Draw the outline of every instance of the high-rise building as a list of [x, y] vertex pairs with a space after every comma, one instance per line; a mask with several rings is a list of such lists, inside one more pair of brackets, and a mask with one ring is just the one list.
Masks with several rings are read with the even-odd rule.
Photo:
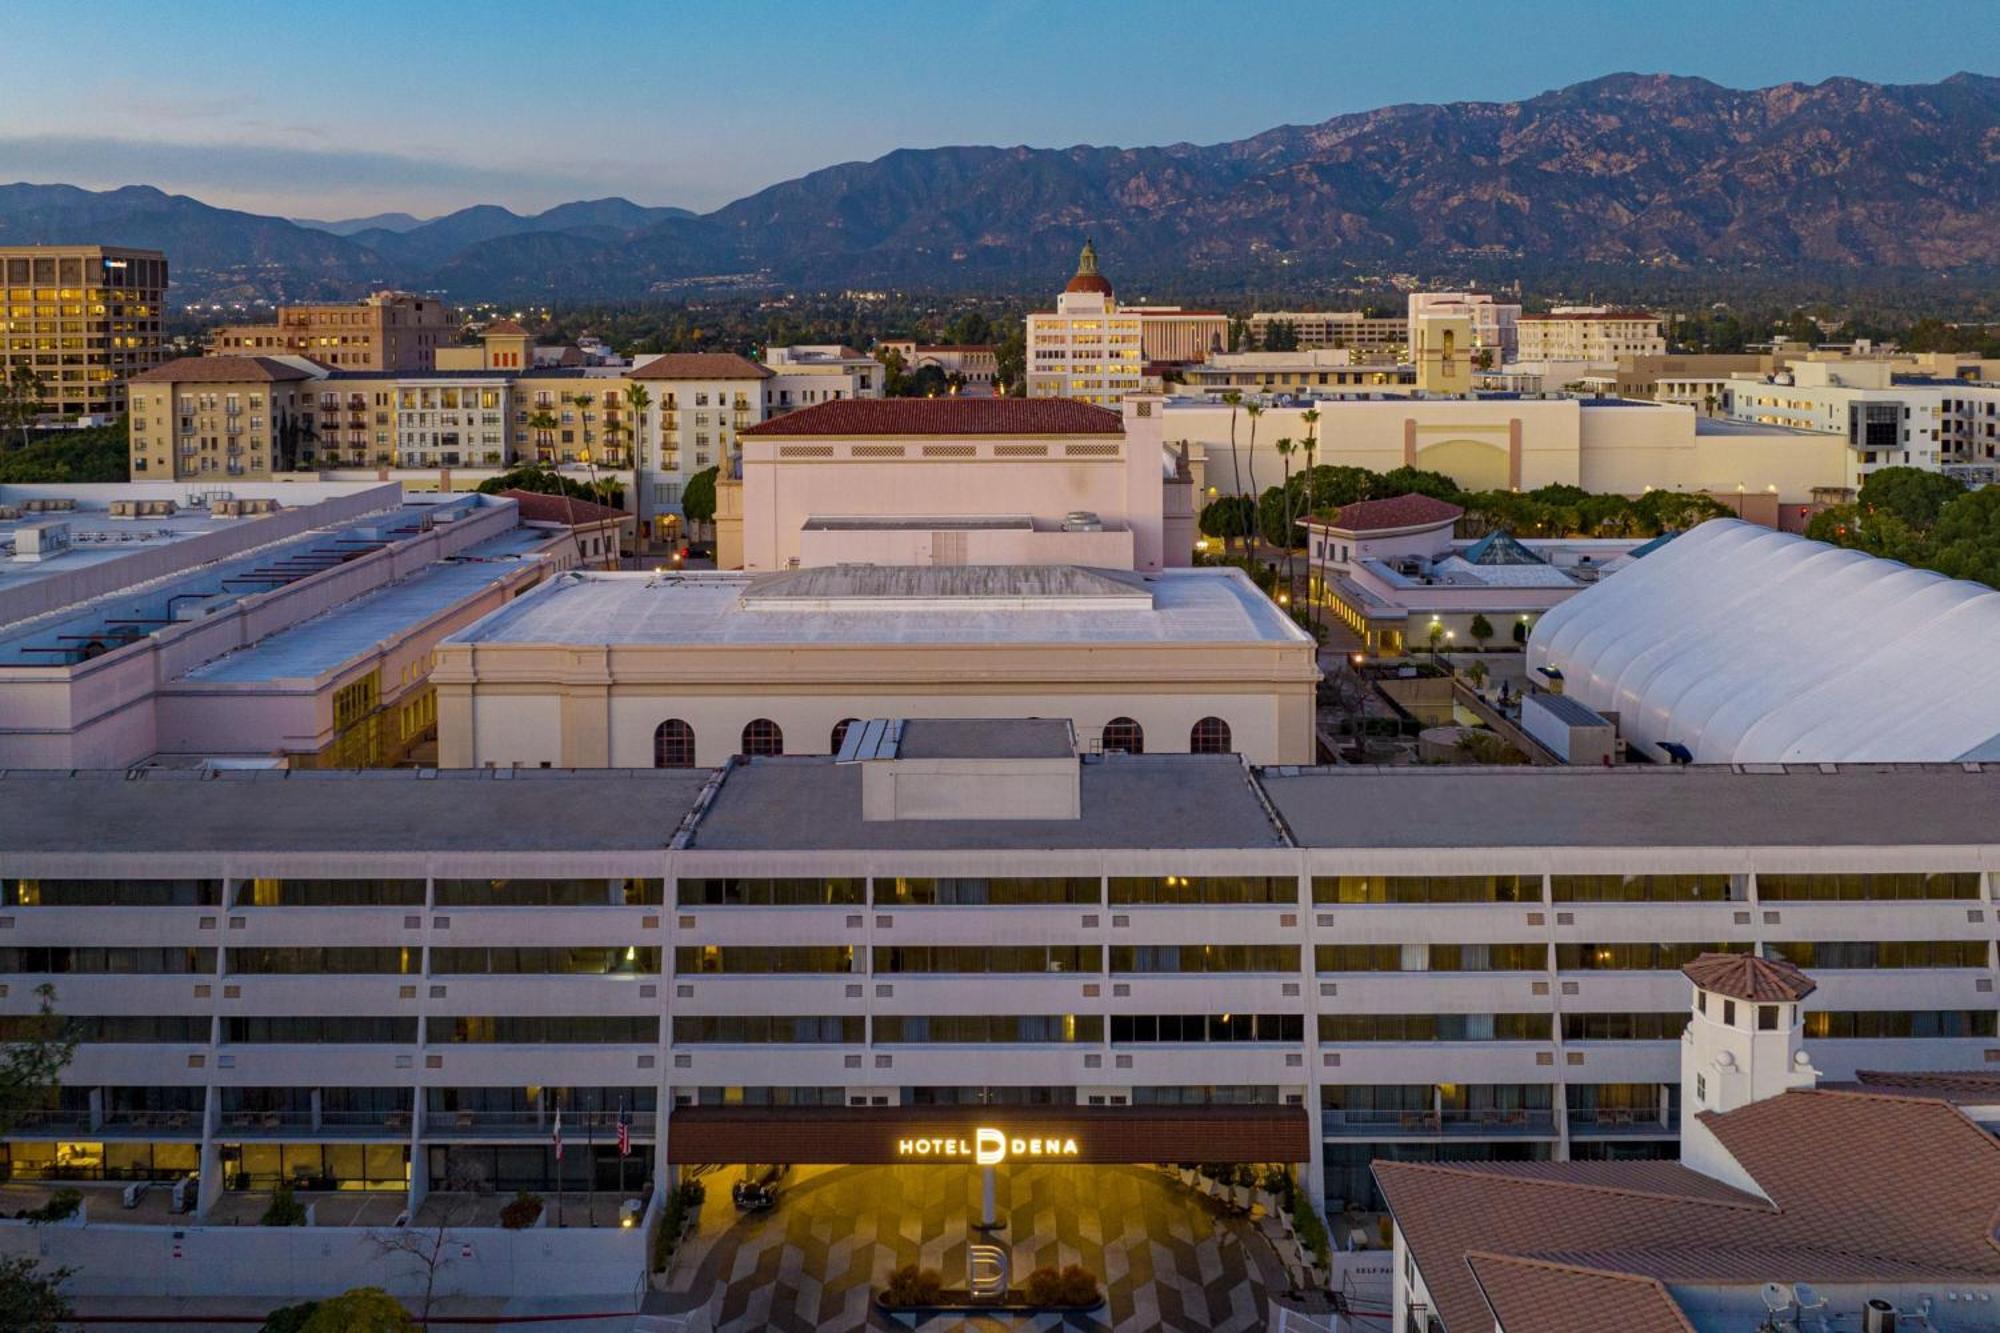
[[426, 370], [434, 367], [437, 348], [454, 342], [459, 322], [449, 305], [432, 298], [384, 290], [360, 302], [279, 307], [275, 324], [223, 326], [212, 333], [208, 351], [221, 355], [303, 355], [339, 370]]
[[98, 245], [0, 246], [0, 374], [11, 374], [16, 366], [29, 366], [43, 381], [43, 411], [67, 416], [115, 414], [126, 409], [126, 379], [162, 361], [161, 312], [169, 279], [167, 258], [160, 251]]

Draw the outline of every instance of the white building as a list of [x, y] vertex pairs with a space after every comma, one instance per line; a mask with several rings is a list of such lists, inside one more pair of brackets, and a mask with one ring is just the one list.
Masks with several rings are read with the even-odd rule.
[[767, 348], [763, 363], [774, 373], [764, 386], [766, 417], [779, 416], [798, 408], [847, 399], [882, 397], [885, 369], [873, 356], [836, 344]]
[[1280, 311], [1252, 313], [1249, 322], [1250, 339], [1258, 348], [1265, 347], [1273, 325], [1286, 325], [1296, 337], [1301, 350], [1341, 349], [1353, 352], [1358, 360], [1371, 363], [1396, 362], [1406, 357], [1410, 346], [1407, 320], [1392, 316], [1373, 316], [1361, 311]]
[[[1992, 918], [2000, 771], [1985, 768], [1254, 769], [1232, 755], [1075, 755], [1062, 726], [974, 720], [865, 728], [848, 757], [749, 758], [716, 770], [650, 771], [0, 775], [0, 920], [7, 928], [0, 1014], [31, 1015], [45, 980], [84, 1038], [59, 1092], [10, 1133], [3, 1150], [13, 1189], [55, 1179], [87, 1191], [89, 1216], [138, 1226], [0, 1226], [0, 1251], [80, 1266], [79, 1292], [157, 1296], [168, 1289], [170, 1227], [195, 1291], [311, 1295], [408, 1275], [360, 1266], [362, 1229], [333, 1222], [374, 1195], [384, 1216], [420, 1208], [455, 1160], [477, 1164], [502, 1198], [520, 1189], [599, 1186], [599, 1228], [536, 1231], [526, 1255], [562, 1254], [570, 1270], [519, 1278], [492, 1257], [515, 1253], [497, 1227], [468, 1236], [457, 1290], [631, 1292], [645, 1249], [605, 1221], [604, 1197], [648, 1199], [645, 1232], [677, 1167], [784, 1159], [892, 1163], [898, 1136], [994, 1122], [1064, 1127], [1088, 1164], [1179, 1157], [1296, 1164], [1315, 1202], [1372, 1200], [1371, 1161], [1541, 1162], [1673, 1155], [1683, 1119], [1684, 964], [1711, 950], [1811, 957], [1819, 985], [1801, 1005], [1819, 1071], [1978, 1069], [1996, 1047]], [[196, 1217], [118, 1208], [121, 1187], [193, 1175]], [[295, 1181], [322, 1221], [286, 1237], [252, 1225], [270, 1188]], [[1910, 1140], [1868, 1137], [1818, 1147], [1817, 1175], [1845, 1180], [1858, 1153], [1907, 1155]], [[1930, 1213], [1976, 1220], [1982, 1248], [1999, 1183], [1981, 1176]], [[612, 1126], [622, 1107], [636, 1152], [622, 1191]], [[1840, 1215], [1874, 1239], [1879, 1215], [1856, 1202]], [[558, 1108], [568, 1151], [558, 1169], [549, 1142]], [[1746, 1225], [1773, 1211], [1731, 1194]]]
[[1214, 353], [1204, 363], [1186, 366], [1180, 373], [1189, 390], [1214, 395], [1233, 390], [1250, 394], [1292, 395], [1303, 396], [1345, 392], [1392, 394], [1416, 391], [1416, 373], [1412, 367], [1356, 362], [1355, 353], [1346, 349], [1323, 348], [1293, 352], [1260, 352]]
[[1766, 377], [1734, 376], [1723, 392], [1722, 413], [1738, 421], [1813, 431], [1843, 439], [1850, 449], [1848, 486], [1856, 488], [1869, 473], [1883, 466], [1910, 466], [1936, 471], [1940, 464], [1942, 406], [1948, 391], [1956, 402], [1979, 398], [1977, 390], [1948, 389], [1936, 384], [1897, 384], [1887, 361], [1794, 361], [1786, 371]]
[[1653, 313], [1602, 306], [1559, 306], [1544, 314], [1525, 314], [1518, 316], [1518, 360], [1527, 363], [1552, 362], [1579, 362], [1615, 368], [1620, 355], [1662, 355], [1667, 351], [1660, 317]]
[[1499, 302], [1490, 293], [1468, 292], [1413, 292], [1408, 295], [1407, 347], [1415, 348], [1421, 319], [1429, 315], [1463, 315], [1471, 322], [1474, 336], [1473, 349], [1489, 353], [1488, 363], [1493, 368], [1519, 359], [1518, 322], [1522, 313], [1520, 304]]
[[741, 432], [765, 419], [767, 408], [765, 386], [775, 373], [768, 367], [730, 353], [675, 353], [636, 357], [625, 378], [644, 387], [652, 399], [639, 428], [645, 436], [638, 486], [644, 490], [640, 513], [655, 537], [670, 541], [680, 523], [682, 495], [689, 477], [729, 460]]
[[1731, 519], [1704, 523], [1539, 618], [1529, 642], [1529, 666], [1555, 672], [1567, 693], [1600, 712], [1616, 712], [1624, 738], [1665, 760], [1676, 746], [1701, 763], [1907, 762], [1991, 759], [2000, 755], [2000, 693], [1951, 664], [1987, 662], [2000, 648], [2000, 590]]

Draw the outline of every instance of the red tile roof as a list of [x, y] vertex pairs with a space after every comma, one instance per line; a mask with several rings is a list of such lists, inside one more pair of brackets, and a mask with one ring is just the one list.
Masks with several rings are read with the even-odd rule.
[[313, 378], [312, 373], [269, 357], [223, 355], [179, 358], [151, 368], [131, 377], [132, 382], [225, 383], [294, 381]]
[[1659, 1280], [1622, 1273], [1598, 1271], [1578, 1266], [1486, 1253], [1468, 1255], [1469, 1266], [1486, 1302], [1503, 1328], [1546, 1333], [1597, 1333], [1610, 1328], [1622, 1333], [1694, 1333], [1693, 1327]]
[[559, 523], [571, 526], [588, 526], [631, 518], [624, 510], [580, 499], [518, 489], [508, 489], [499, 494], [518, 503], [521, 519], [528, 522]]
[[2000, 1072], [1983, 1070], [1910, 1072], [1859, 1070], [1854, 1081], [1862, 1090], [1942, 1098], [1957, 1104], [1986, 1104], [2000, 1102]]
[[1727, 997], [1754, 1002], [1780, 1002], [1801, 1000], [1814, 991], [1817, 983], [1791, 963], [1746, 954], [1704, 953], [1682, 967], [1683, 974], [1698, 987]]
[[1122, 416], [1116, 411], [1067, 399], [985, 398], [951, 397], [933, 398], [847, 399], [811, 406], [743, 430], [743, 437], [806, 436], [978, 436], [1123, 435]]
[[511, 319], [501, 319], [486, 326], [483, 332], [487, 334], [525, 336], [529, 332], [522, 325]]
[[770, 378], [773, 373], [769, 368], [733, 353], [669, 353], [655, 358], [629, 372], [627, 378], [635, 380], [725, 380]]
[[[1920, 1268], [1927, 1279], [2000, 1280], [2000, 1249], [1993, 1234], [2000, 1200], [2000, 1142], [1945, 1101], [1824, 1090], [1791, 1092], [1700, 1119], [1769, 1199], [1738, 1193], [1678, 1163], [1589, 1163], [1467, 1166], [1377, 1161], [1374, 1172], [1449, 1333], [1486, 1333], [1497, 1317], [1481, 1290], [1488, 1270], [1474, 1268], [1481, 1254], [1555, 1262], [1683, 1282], [1814, 1281], [1901, 1281]], [[1561, 1332], [1618, 1325], [1616, 1320], [1584, 1326], [1531, 1321], [1523, 1327]], [[1535, 1293], [1510, 1287], [1502, 1299], [1531, 1299]], [[1504, 1280], [1526, 1286], [1511, 1270]]]
[[1357, 533], [1419, 527], [1454, 521], [1464, 513], [1462, 507], [1418, 493], [1411, 493], [1396, 497], [1356, 502], [1342, 507], [1331, 519], [1330, 526], [1345, 531]]

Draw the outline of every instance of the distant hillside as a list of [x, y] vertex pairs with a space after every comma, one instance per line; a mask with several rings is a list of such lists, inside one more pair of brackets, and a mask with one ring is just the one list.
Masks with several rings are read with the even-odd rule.
[[1557, 264], [1642, 273], [1719, 267], [1827, 278], [1887, 268], [1936, 269], [2000, 265], [2000, 79], [1963, 73], [1933, 85], [1882, 86], [1850, 79], [1741, 91], [1682, 76], [1619, 74], [1514, 102], [1394, 106], [1208, 146], [902, 149], [872, 162], [842, 164], [776, 185], [703, 216], [611, 199], [569, 204], [530, 218], [485, 205], [405, 228], [377, 220], [344, 238], [137, 188], [96, 195], [63, 187], [12, 186], [0, 192], [0, 238], [170, 241], [178, 280], [192, 287], [262, 265], [276, 283], [398, 282], [470, 299], [637, 295], [725, 277], [798, 285], [1049, 286], [1065, 271], [1083, 234], [1094, 234], [1114, 279], [1208, 285], [1292, 282], [1367, 267], [1483, 262], [1522, 269]]

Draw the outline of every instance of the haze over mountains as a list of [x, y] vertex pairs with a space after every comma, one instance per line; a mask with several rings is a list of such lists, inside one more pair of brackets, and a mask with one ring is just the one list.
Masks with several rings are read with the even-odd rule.
[[1550, 264], [1670, 268], [1749, 265], [1763, 271], [2000, 266], [2000, 78], [1963, 73], [1930, 85], [1877, 85], [1847, 78], [1739, 92], [1696, 78], [1624, 73], [1513, 102], [1391, 106], [1221, 144], [1049, 149], [976, 147], [897, 150], [873, 162], [840, 164], [766, 189], [705, 215], [611, 198], [570, 203], [529, 218], [486, 204], [423, 222], [402, 213], [309, 225], [222, 209], [139, 185], [97, 194], [63, 185], [0, 185], [0, 242], [93, 240], [162, 247], [173, 259], [177, 298], [348, 296], [386, 285], [441, 291], [458, 300], [617, 297], [737, 284], [1046, 289], [1065, 272], [1083, 234], [1093, 234], [1114, 277], [1229, 289], [1377, 268], [1483, 261], [1521, 269]]

